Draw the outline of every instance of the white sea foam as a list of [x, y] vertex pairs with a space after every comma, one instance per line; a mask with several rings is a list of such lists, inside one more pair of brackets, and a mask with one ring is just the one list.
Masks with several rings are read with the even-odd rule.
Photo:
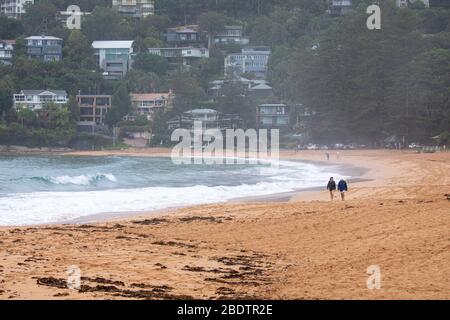
[[70, 184], [74, 185], [87, 186], [102, 180], [108, 180], [112, 182], [116, 182], [117, 180], [113, 174], [107, 173], [109, 174], [98, 174], [92, 175], [92, 174], [72, 176], [64, 175], [65, 176], [47, 177], [41, 179], [45, 181], [54, 184], [61, 185], [70, 185]]
[[[252, 168], [255, 175], [269, 176], [266, 181], [255, 184], [245, 184], [234, 186], [216, 186], [212, 187], [203, 185], [184, 187], [156, 187], [94, 191], [68, 192], [43, 192], [8, 194], [0, 198], [0, 225], [26, 225], [65, 222], [90, 215], [102, 213], [134, 212], [156, 210], [172, 207], [224, 202], [235, 198], [259, 196], [293, 191], [298, 189], [323, 186], [333, 173], [323, 171], [323, 168], [309, 164], [283, 161], [281, 168], [264, 167]], [[69, 177], [62, 176], [55, 179], [55, 183], [69, 183], [80, 184], [91, 183], [93, 176], [81, 175]], [[115, 176], [107, 174], [104, 178], [115, 182]], [[301, 176], [296, 176], [296, 169], [301, 166]], [[93, 179], [99, 179], [98, 174]]]

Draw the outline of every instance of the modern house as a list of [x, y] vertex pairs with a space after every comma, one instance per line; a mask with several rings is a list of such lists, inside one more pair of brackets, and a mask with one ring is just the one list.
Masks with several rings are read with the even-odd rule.
[[116, 11], [123, 16], [131, 18], [136, 18], [141, 19], [155, 14], [155, 9], [154, 0], [112, 0], [112, 8]]
[[206, 48], [184, 47], [174, 47], [172, 48], [149, 48], [148, 53], [166, 58], [169, 63], [176, 64], [182, 64], [186, 66], [191, 65], [193, 61], [203, 58], [209, 58], [209, 50]]
[[106, 115], [109, 111], [111, 107], [112, 103], [112, 95], [77, 95], [76, 99], [79, 109], [79, 119], [77, 123], [78, 127], [84, 131], [91, 131], [94, 127], [104, 125]]
[[136, 116], [141, 115], [146, 116], [148, 120], [152, 120], [155, 113], [159, 111], [163, 111], [167, 109], [172, 107], [173, 103], [174, 96], [172, 92], [167, 93], [157, 93], [141, 94], [133, 93], [130, 95], [131, 97], [133, 112], [132, 114], [127, 116], [127, 120], [134, 120]]
[[0, 40], [0, 64], [12, 65], [10, 64], [12, 64], [13, 53], [14, 47], [16, 43], [15, 40]]
[[0, 0], [0, 12], [10, 18], [20, 18], [20, 16], [26, 12], [26, 7], [31, 4], [34, 4], [34, 0]]
[[221, 130], [242, 128], [243, 119], [236, 115], [228, 115], [212, 109], [195, 109], [190, 111], [185, 112], [181, 115], [168, 121], [168, 126], [169, 130], [173, 130], [181, 128], [191, 130], [193, 130], [195, 122], [201, 122], [203, 130], [212, 129], [217, 129]]
[[335, 16], [344, 15], [351, 11], [352, 7], [352, 1], [350, 0], [328, 0], [328, 13], [333, 16]]
[[214, 37], [214, 42], [217, 44], [231, 44], [248, 45], [250, 41], [248, 37], [244, 37], [243, 34], [243, 27], [241, 26], [225, 26], [224, 30], [218, 34]]
[[132, 64], [133, 44], [134, 41], [95, 41], [91, 44], [94, 50], [94, 54], [97, 60], [99, 66], [103, 71], [103, 75], [105, 79], [114, 80], [118, 80], [123, 78], [131, 68]]
[[256, 107], [256, 123], [259, 128], [289, 128], [290, 124], [290, 109], [287, 105], [279, 103], [280, 104], [262, 104]]
[[198, 25], [192, 25], [190, 26], [184, 26], [171, 28], [167, 29], [165, 35], [164, 33], [165, 40], [169, 45], [174, 46], [181, 46], [183, 47], [194, 46], [206, 43], [206, 38], [204, 34], [199, 29]]
[[257, 46], [255, 47], [247, 47], [242, 49], [241, 53], [228, 55], [225, 59], [225, 75], [229, 76], [233, 75], [238, 76], [249, 73], [254, 75], [254, 77], [259, 78], [265, 78], [267, 70], [267, 66], [269, 58], [271, 52], [270, 48], [261, 46]]
[[29, 59], [39, 59], [45, 61], [59, 61], [62, 59], [62, 55], [63, 39], [51, 36], [46, 36], [33, 36], [25, 38], [26, 44], [26, 49], [27, 55]]
[[14, 107], [16, 110], [20, 109], [25, 108], [29, 109], [33, 111], [42, 109], [45, 104], [51, 104], [64, 105], [68, 103], [68, 97], [66, 91], [58, 90], [22, 90], [19, 94], [15, 94], [13, 98], [14, 100]]

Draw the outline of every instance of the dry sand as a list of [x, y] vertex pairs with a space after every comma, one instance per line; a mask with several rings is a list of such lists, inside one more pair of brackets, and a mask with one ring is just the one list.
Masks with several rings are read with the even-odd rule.
[[[423, 154], [381, 150], [376, 151], [342, 151], [338, 162], [333, 151], [331, 162], [368, 168], [363, 178], [371, 180], [350, 185], [349, 200], [329, 202], [327, 193], [314, 191], [300, 193], [287, 202], [226, 203], [173, 210], [158, 215], [150, 214], [107, 223], [62, 225], [0, 229], [0, 299], [167, 299], [188, 298], [211, 299], [225, 298], [230, 299], [256, 298], [269, 299], [450, 299], [450, 153]], [[66, 289], [67, 267], [77, 265], [82, 273], [81, 291]], [[381, 270], [381, 290], [367, 289], [367, 267], [377, 264]], [[322, 161], [326, 158], [324, 152], [283, 152], [283, 158]], [[96, 152], [97, 156], [106, 154], [164, 156], [168, 150], [159, 149], [150, 151]], [[92, 155], [92, 153], [76, 153], [80, 155]]]

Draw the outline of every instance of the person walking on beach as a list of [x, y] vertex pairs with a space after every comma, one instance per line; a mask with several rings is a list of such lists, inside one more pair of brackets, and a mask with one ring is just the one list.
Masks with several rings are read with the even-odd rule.
[[329, 162], [330, 159], [330, 154], [328, 153], [326, 153], [326, 157]]
[[327, 189], [330, 193], [330, 197], [332, 202], [334, 199], [334, 193], [336, 190], [336, 182], [335, 182], [333, 177], [331, 177], [329, 181], [327, 187]]
[[341, 179], [338, 184], [338, 189], [341, 195], [341, 200], [344, 201], [345, 201], [345, 194], [348, 190], [348, 186], [346, 181], [343, 179]]

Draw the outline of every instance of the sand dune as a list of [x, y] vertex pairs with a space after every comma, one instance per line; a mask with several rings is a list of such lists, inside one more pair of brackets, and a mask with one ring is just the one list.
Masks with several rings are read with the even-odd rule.
[[[0, 299], [179, 299], [189, 298], [208, 299], [232, 298], [297, 299], [450, 299], [450, 153], [423, 154], [382, 150], [378, 151], [341, 151], [339, 162], [333, 152], [331, 162], [368, 168], [362, 179], [371, 180], [351, 185], [347, 202], [329, 202], [327, 192], [302, 192], [286, 202], [243, 202], [185, 208], [159, 214], [145, 214], [135, 217], [107, 222], [78, 225], [59, 225], [0, 229]], [[81, 271], [81, 290], [69, 290], [66, 286], [68, 266], [77, 266]], [[367, 267], [378, 265], [381, 271], [381, 290], [367, 289]], [[324, 161], [324, 152], [283, 152], [283, 158]], [[168, 151], [160, 149], [155, 151], [122, 151], [120, 155], [165, 155]], [[97, 155], [107, 155], [111, 152], [98, 152]]]

